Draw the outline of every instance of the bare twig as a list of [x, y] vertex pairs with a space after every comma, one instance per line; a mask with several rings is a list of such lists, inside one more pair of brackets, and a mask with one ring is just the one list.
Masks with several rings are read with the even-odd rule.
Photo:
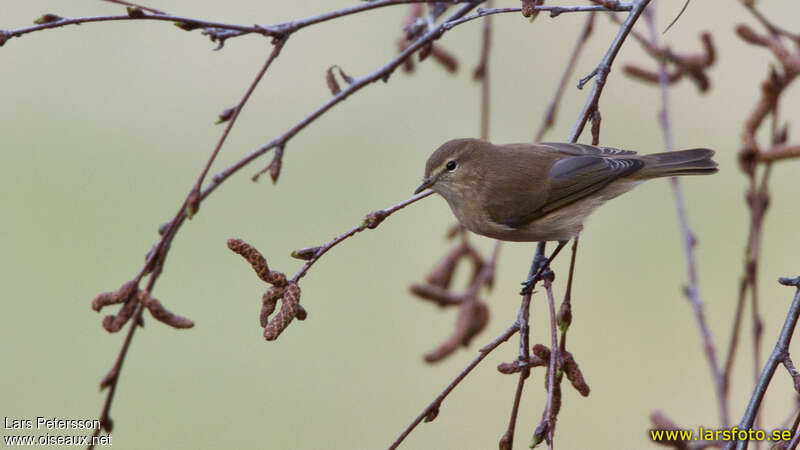
[[[761, 373], [742, 419], [739, 424], [739, 429], [746, 430], [752, 428], [756, 416], [762, 400], [777, 366], [781, 364], [787, 355], [789, 346], [800, 312], [800, 276], [793, 278], [780, 278], [779, 283], [789, 286], [793, 286], [797, 289], [776, 343]], [[725, 448], [729, 450], [735, 449], [742, 450], [748, 448], [748, 440], [742, 441], [730, 441]]]
[[[160, 231], [162, 237], [154, 246], [141, 269], [133, 281], [137, 286], [143, 277], [150, 273], [147, 292], [151, 292], [163, 269], [163, 264], [172, 242], [178, 230], [190, 214], [197, 212], [202, 201], [210, 195], [222, 182], [271, 148], [283, 148], [288, 140], [336, 104], [363, 87], [377, 80], [388, 76], [406, 57], [426, 44], [440, 37], [445, 28], [441, 25], [427, 33], [386, 65], [367, 76], [359, 79], [269, 144], [249, 154], [236, 163], [214, 176], [211, 182], [202, 190], [196, 190], [200, 181], [196, 181], [187, 197], [180, 206], [174, 217]], [[112, 370], [115, 375], [108, 384], [109, 388], [101, 416], [101, 422], [111, 424], [109, 413], [122, 363], [127, 354], [136, 326], [141, 320], [142, 307], [138, 307], [128, 333]], [[329, 249], [345, 239], [361, 230], [357, 227], [330, 243], [313, 258], [306, 263], [295, 276], [293, 282], [299, 280], [314, 263]], [[425, 196], [430, 195], [428, 191], [392, 208], [375, 212], [366, 227], [371, 229], [391, 213]], [[285, 41], [286, 34], [281, 34], [276, 44], [276, 48], [251, 86], [252, 89], [274, 59]], [[457, 19], [467, 13], [477, 5], [480, 1], [474, 0], [461, 7], [449, 20]], [[320, 15], [317, 19], [301, 21], [292, 28], [292, 32], [305, 26], [323, 21]], [[212, 154], [211, 159], [217, 154], [228, 132], [225, 132]], [[249, 88], [239, 106], [247, 100], [251, 91]], [[227, 131], [233, 126], [229, 122]], [[381, 2], [387, 6], [390, 2]], [[110, 426], [103, 429], [109, 430]]]
[[548, 446], [552, 450], [554, 439], [554, 433], [556, 422], [556, 413], [554, 409], [554, 398], [556, 386], [555, 383], [557, 369], [560, 364], [560, 356], [556, 322], [555, 303], [553, 293], [551, 280], [545, 278], [544, 285], [547, 296], [549, 311], [551, 334], [551, 348], [547, 376], [547, 384], [548, 390], [545, 413], [545, 419], [547, 423]]
[[139, 8], [145, 11], [151, 12], [155, 14], [167, 14], [166, 12], [134, 3], [122, 0], [101, 0], [108, 3], [112, 3], [117, 4]]
[[[599, 5], [579, 6], [559, 7], [561, 6], [538, 5], [533, 7], [533, 11], [546, 11], [550, 12], [549, 17], [554, 18], [563, 13], [600, 12], [631, 11], [635, 6], [635, 2], [629, 3], [617, 3], [615, 7], [610, 7]], [[524, 8], [518, 7], [511, 7], [509, 8], [480, 8], [477, 12], [459, 19], [451, 22], [449, 27], [454, 26], [483, 17], [496, 14], [500, 14], [522, 12]]]
[[683, 14], [687, 8], [690, 2], [690, 0], [685, 0], [685, 1], [681, 9], [678, 14], [669, 24], [664, 30], [662, 33], [666, 33], [680, 18]]
[[[671, 177], [670, 182], [677, 211], [685, 254], [688, 278], [688, 284], [685, 288], [684, 292], [693, 309], [698, 327], [703, 341], [703, 346], [711, 369], [719, 411], [721, 423], [723, 427], [727, 426], [728, 420], [727, 392], [724, 376], [720, 369], [716, 351], [710, 331], [703, 310], [703, 304], [699, 291], [695, 252], [695, 248], [697, 241], [689, 223], [681, 186], [677, 177]], [[658, 115], [660, 124], [664, 135], [665, 147], [668, 150], [674, 149], [674, 144], [669, 111], [669, 77], [667, 71], [667, 61], [659, 58], [659, 69], [661, 108]], [[654, 49], [659, 47], [658, 37], [652, 5], [645, 14], [645, 19], [648, 25], [650, 44]]]
[[568, 81], [571, 76], [580, 54], [585, 44], [592, 33], [595, 17], [595, 13], [590, 13], [587, 17], [579, 36], [574, 45], [569, 58], [562, 75], [555, 93], [548, 106], [542, 121], [534, 138], [534, 142], [540, 142], [548, 130], [552, 127], [555, 122], [557, 111]]
[[479, 355], [474, 358], [445, 388], [401, 433], [395, 441], [390, 445], [389, 450], [397, 449], [403, 441], [423, 420], [427, 422], [433, 421], [438, 414], [442, 402], [459, 383], [490, 353], [502, 343], [506, 341], [518, 331], [517, 324], [514, 324], [494, 340], [479, 350]]
[[561, 331], [560, 348], [562, 353], [566, 352], [566, 335], [572, 321], [572, 310], [571, 306], [573, 281], [579, 238], [576, 236], [573, 240], [573, 242], [567, 283], [563, 300], [558, 312], [557, 321], [559, 327]]
[[[66, 18], [55, 20], [29, 27], [9, 30], [0, 30], [0, 45], [9, 39], [15, 37], [20, 37], [29, 33], [72, 25], [78, 25], [86, 23], [135, 20], [148, 20], [172, 22], [181, 25], [185, 30], [200, 29], [218, 29], [232, 32], [224, 35], [224, 39], [250, 34], [258, 34], [274, 37], [284, 37], [306, 27], [345, 16], [383, 7], [411, 3], [425, 3], [429, 0], [376, 0], [300, 19], [269, 25], [253, 25], [249, 26], [216, 22], [169, 14], [148, 8], [136, 6], [140, 11], [129, 10], [129, 14], [121, 15]], [[448, 0], [452, 3], [469, 3], [474, 0]], [[147, 14], [143, 12], [148, 10], [153, 14]], [[128, 3], [116, 2], [122, 4]]]
[[[567, 140], [576, 143], [586, 123], [594, 111], [598, 109], [599, 100], [606, 82], [606, 78], [611, 69], [612, 64], [622, 45], [636, 21], [649, 3], [650, 0], [637, 0], [633, 2], [633, 7], [625, 20], [622, 24], [609, 49], [598, 65], [596, 69], [595, 68], [588, 78], [595, 77], [595, 82], [576, 123], [575, 124]], [[581, 86], [588, 81], [585, 77], [579, 85]]]
[[331, 249], [342, 242], [356, 234], [367, 229], [373, 229], [380, 225], [381, 222], [394, 213], [419, 200], [433, 194], [433, 190], [426, 190], [406, 200], [388, 208], [378, 210], [368, 214], [365, 218], [362, 223], [321, 246], [317, 247], [314, 254], [290, 280], [296, 283], [305, 276], [310, 268], [326, 253]]
[[[503, 12], [514, 12], [513, 9], [484, 10], [466, 17], [482, 0], [451, 1], [464, 4], [438, 26], [431, 24], [418, 38], [387, 64], [362, 77], [353, 79], [351, 84], [273, 140], [246, 155], [237, 162], [218, 173], [203, 186], [209, 171], [232, 129], [240, 111], [263, 76], [278, 55], [290, 35], [309, 26], [356, 13], [391, 5], [423, 2], [419, 0], [378, 0], [302, 19], [265, 26], [258, 25], [248, 26], [208, 21], [169, 14], [121, 0], [111, 0], [129, 7], [127, 15], [66, 18], [50, 15], [35, 26], [0, 32], [0, 45], [4, 44], [8, 39], [39, 31], [86, 23], [132, 20], [144, 20], [172, 22], [185, 30], [201, 29], [214, 40], [223, 43], [228, 38], [254, 34], [273, 38], [274, 49], [232, 113], [223, 115], [229, 122], [190, 191], [171, 220], [160, 229], [161, 237], [154, 246], [141, 269], [132, 281], [136, 286], [149, 274], [147, 286], [143, 291], [149, 296], [162, 272], [171, 243], [185, 220], [199, 211], [200, 204], [229, 177], [268, 151], [275, 149], [275, 161], [279, 164], [283, 149], [293, 137], [337, 104], [364, 87], [380, 80], [386, 81], [394, 71], [414, 53], [428, 47], [453, 27], [474, 19]], [[601, 6], [536, 6], [535, 10], [550, 12], [551, 17], [570, 12], [615, 11], [630, 11], [628, 18], [595, 72], [598, 76], [579, 120], [570, 137], [570, 141], [576, 141], [587, 118], [595, 112], [607, 73], [625, 37], [649, 0], [637, 0], [631, 3], [611, 2]], [[520, 333], [520, 356], [529, 360], [528, 311], [531, 296], [527, 294], [527, 302], [524, 295], [520, 313], [520, 320], [495, 342], [484, 348], [474, 362], [464, 370], [422, 416], [432, 418], [444, 397], [493, 349], [516, 332]], [[295, 282], [304, 276], [313, 264], [330, 249], [364, 229], [377, 227], [388, 215], [430, 194], [429, 190], [391, 208], [371, 213], [363, 223], [315, 250], [290, 282]], [[105, 431], [111, 430], [110, 408], [120, 371], [136, 328], [140, 323], [145, 303], [139, 303], [132, 315], [133, 319], [116, 362], [107, 380], [110, 388], [101, 416]], [[399, 438], [398, 443], [417, 425], [418, 420]], [[540, 243], [539, 253], [543, 254], [545, 243]]]
[[204, 179], [211, 167], [228, 136], [244, 106], [272, 63], [279, 55], [288, 38], [284, 37], [275, 39], [272, 51], [241, 99], [233, 109], [232, 114], [224, 130], [198, 178], [193, 191], [187, 203], [189, 217], [196, 213], [199, 207], [199, 194], [201, 190]]
[[[481, 54], [479, 62], [473, 73], [473, 78], [481, 83], [481, 90], [480, 131], [480, 135], [482, 139], [489, 140], [490, 85], [489, 57], [491, 48], [492, 26], [491, 18], [487, 17], [483, 22], [482, 39]], [[489, 0], [486, 5], [491, 8], [493, 1]]]
[[[519, 351], [517, 362], [523, 366], [519, 373], [519, 378], [512, 406], [511, 414], [507, 428], [500, 441], [500, 448], [504, 450], [513, 448], [513, 443], [520, 402], [526, 380], [530, 374], [529, 362], [531, 358], [530, 353], [529, 330], [529, 317], [530, 305], [532, 293], [532, 289], [522, 296], [521, 303], [516, 322], [516, 326], [519, 331]], [[537, 247], [531, 266], [528, 272], [528, 280], [535, 276], [540, 268], [540, 263], [545, 257], [545, 242], [539, 242]]]

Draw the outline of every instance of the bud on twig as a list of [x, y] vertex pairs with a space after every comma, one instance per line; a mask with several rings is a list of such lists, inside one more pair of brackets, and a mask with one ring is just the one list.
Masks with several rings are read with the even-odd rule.
[[57, 15], [48, 13], [44, 14], [35, 20], [34, 23], [39, 25], [56, 22], [63, 20], [63, 18]]
[[235, 107], [231, 107], [226, 109], [221, 113], [219, 114], [218, 119], [215, 123], [220, 124], [228, 121], [233, 117], [235, 113], [237, 108]]
[[174, 25], [179, 28], [185, 31], [192, 31], [202, 27], [199, 25], [190, 23], [182, 22], [175, 22]]
[[315, 247], [310, 247], [294, 250], [291, 254], [292, 257], [297, 259], [304, 260], [310, 260], [314, 258], [314, 257], [321, 248], [319, 245]]
[[146, 16], [144, 12], [140, 7], [136, 6], [127, 6], [126, 9], [128, 16], [132, 18], [142, 18]]

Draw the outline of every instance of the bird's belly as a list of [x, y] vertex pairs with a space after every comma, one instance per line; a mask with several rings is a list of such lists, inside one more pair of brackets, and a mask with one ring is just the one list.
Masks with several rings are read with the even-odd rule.
[[508, 241], [563, 241], [573, 239], [582, 231], [585, 220], [601, 205], [607, 201], [631, 189], [641, 182], [624, 182], [613, 183], [599, 192], [594, 196], [582, 199], [565, 206], [518, 228], [496, 223], [486, 218], [476, 221], [469, 220], [466, 216], [453, 209], [460, 222], [473, 232], [496, 239]]
[[489, 221], [478, 224], [467, 224], [467, 228], [476, 233], [500, 240], [525, 242], [542, 241], [562, 241], [569, 240], [575, 237], [581, 232], [585, 218], [590, 214], [591, 210], [583, 214], [576, 214], [568, 211], [558, 210], [521, 227], [515, 228]]

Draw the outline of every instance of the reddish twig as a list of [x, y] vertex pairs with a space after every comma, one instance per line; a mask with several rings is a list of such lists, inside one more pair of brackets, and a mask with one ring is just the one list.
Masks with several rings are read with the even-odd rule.
[[394, 213], [419, 200], [434, 193], [430, 190], [426, 190], [406, 200], [388, 208], [383, 209], [367, 214], [361, 224], [351, 229], [325, 244], [317, 248], [317, 250], [314, 254], [290, 280], [296, 283], [307, 274], [308, 270], [326, 253], [331, 249], [342, 242], [356, 234], [367, 229], [373, 229], [380, 225], [381, 222]]
[[554, 398], [556, 387], [556, 372], [557, 368], [560, 364], [559, 346], [557, 334], [557, 330], [555, 306], [551, 280], [545, 278], [544, 285], [548, 302], [551, 333], [551, 340], [550, 355], [547, 375], [547, 389], [548, 391], [545, 412], [545, 418], [546, 422], [548, 447], [552, 450], [554, 439], [554, 431], [556, 423], [556, 412], [554, 408]]
[[[491, 46], [492, 24], [491, 18], [487, 17], [483, 23], [481, 54], [480, 59], [473, 73], [473, 78], [481, 83], [481, 94], [480, 135], [482, 139], [489, 140], [489, 122], [490, 100], [490, 77], [488, 64]], [[491, 7], [493, 2], [489, 0], [486, 5]]]
[[[692, 307], [703, 342], [703, 347], [710, 366], [722, 427], [728, 426], [728, 415], [727, 392], [725, 378], [719, 366], [716, 349], [703, 310], [703, 303], [699, 291], [695, 252], [697, 241], [695, 235], [690, 226], [680, 182], [676, 177], [671, 177], [670, 182], [676, 206], [686, 260], [688, 283], [685, 287], [684, 292]], [[673, 135], [670, 120], [669, 105], [669, 78], [666, 59], [662, 58], [659, 61], [659, 81], [661, 101], [661, 107], [658, 115], [664, 138], [666, 150], [674, 149]], [[645, 19], [648, 25], [649, 37], [648, 45], [652, 48], [659, 48], [658, 35], [652, 6], [645, 14]]]
[[599, 109], [599, 100], [606, 82], [606, 78], [617, 55], [623, 43], [632, 29], [636, 21], [649, 3], [650, 0], [638, 0], [633, 3], [633, 7], [627, 17], [622, 23], [618, 32], [608, 50], [596, 68], [586, 77], [579, 82], [579, 87], [584, 86], [594, 76], [595, 82], [576, 123], [575, 124], [567, 140], [569, 142], [576, 142], [584, 129], [586, 123], [595, 110]]
[[755, 1], [742, 1], [740, 2], [772, 35], [779, 36], [783, 36], [793, 40], [796, 44], [800, 45], [800, 33], [794, 33], [774, 24], [755, 8]]
[[435, 419], [443, 401], [458, 384], [490, 353], [501, 344], [507, 340], [518, 331], [517, 325], [513, 324], [503, 333], [488, 344], [479, 350], [479, 355], [474, 358], [445, 388], [401, 433], [395, 441], [390, 445], [389, 450], [396, 449], [411, 432], [423, 421], [429, 422]]
[[561, 77], [556, 91], [547, 108], [544, 116], [534, 138], [534, 142], [540, 142], [548, 130], [554, 125], [557, 111], [568, 81], [572, 74], [581, 52], [593, 31], [595, 17], [595, 13], [590, 13], [587, 17], [579, 36], [574, 45], [567, 63]]
[[[516, 362], [520, 365], [519, 377], [512, 405], [511, 413], [508, 426], [500, 440], [500, 448], [503, 450], [513, 448], [513, 442], [520, 403], [526, 379], [530, 376], [530, 364], [531, 357], [530, 353], [529, 330], [529, 317], [530, 305], [533, 289], [522, 296], [519, 312], [515, 324], [519, 331], [519, 354]], [[539, 275], [539, 263], [544, 257], [545, 245], [544, 241], [537, 244], [537, 248], [528, 273], [528, 280], [533, 277]]]
[[199, 209], [200, 195], [202, 184], [206, 176], [240, 114], [244, 106], [274, 60], [278, 57], [288, 38], [282, 37], [274, 40], [272, 50], [254, 79], [248, 87], [240, 101], [234, 107], [231, 115], [224, 130], [198, 178], [194, 188], [187, 201], [187, 206], [189, 209], [187, 212], [189, 219]]
[[557, 317], [557, 323], [561, 331], [560, 348], [562, 353], [566, 353], [566, 335], [572, 321], [572, 310], [571, 306], [572, 294], [572, 289], [579, 237], [576, 236], [573, 240], [570, 263], [568, 271], [568, 278], [564, 296]]
[[[132, 282], [137, 286], [144, 276], [150, 274], [147, 291], [151, 292], [163, 269], [163, 264], [175, 235], [190, 213], [199, 210], [200, 203], [212, 193], [222, 182], [271, 148], [283, 148], [288, 140], [336, 104], [363, 87], [377, 80], [388, 76], [406, 57], [426, 44], [438, 38], [445, 30], [442, 24], [420, 38], [402, 54], [392, 60], [386, 65], [367, 76], [359, 79], [269, 144], [251, 153], [233, 165], [214, 176], [211, 182], [202, 190], [195, 189], [199, 182], [193, 183], [194, 187], [181, 205], [173, 218], [159, 230], [162, 236], [150, 252], [142, 268]], [[100, 416], [102, 423], [112, 423], [109, 415], [110, 407], [114, 397], [118, 375], [128, 351], [136, 326], [141, 320], [143, 308], [137, 307], [128, 333], [112, 370], [116, 374], [108, 385], [110, 387]], [[352, 230], [329, 244], [303, 266], [293, 280], [295, 282], [301, 278], [315, 261], [330, 248], [360, 230]], [[293, 26], [283, 28], [284, 32], [275, 47], [282, 46], [285, 36], [305, 26], [324, 21], [321, 15], [318, 19], [295, 22]], [[416, 200], [412, 199], [388, 210], [382, 210], [375, 213], [367, 227], [374, 228], [384, 217]], [[450, 21], [459, 18], [474, 8], [478, 1], [473, 1], [463, 6], [451, 16]], [[268, 67], [275, 58], [270, 57], [264, 67]], [[428, 192], [416, 197], [418, 199], [431, 194]], [[219, 145], [212, 154], [212, 159], [218, 152]], [[191, 211], [186, 206], [193, 205]], [[383, 6], [390, 2], [381, 2]], [[257, 80], [250, 87], [257, 85]], [[99, 434], [100, 430], [96, 430], [95, 435]], [[251, 92], [248, 88], [246, 96]], [[259, 78], [263, 73], [259, 71]]]

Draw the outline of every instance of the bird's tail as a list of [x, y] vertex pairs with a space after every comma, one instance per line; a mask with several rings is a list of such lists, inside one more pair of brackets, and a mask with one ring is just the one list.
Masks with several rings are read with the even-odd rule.
[[709, 149], [698, 148], [645, 155], [640, 158], [645, 162], [645, 166], [640, 170], [635, 173], [635, 177], [644, 179], [688, 175], [699, 175], [712, 174], [718, 171], [717, 164], [712, 158], [714, 151]]

